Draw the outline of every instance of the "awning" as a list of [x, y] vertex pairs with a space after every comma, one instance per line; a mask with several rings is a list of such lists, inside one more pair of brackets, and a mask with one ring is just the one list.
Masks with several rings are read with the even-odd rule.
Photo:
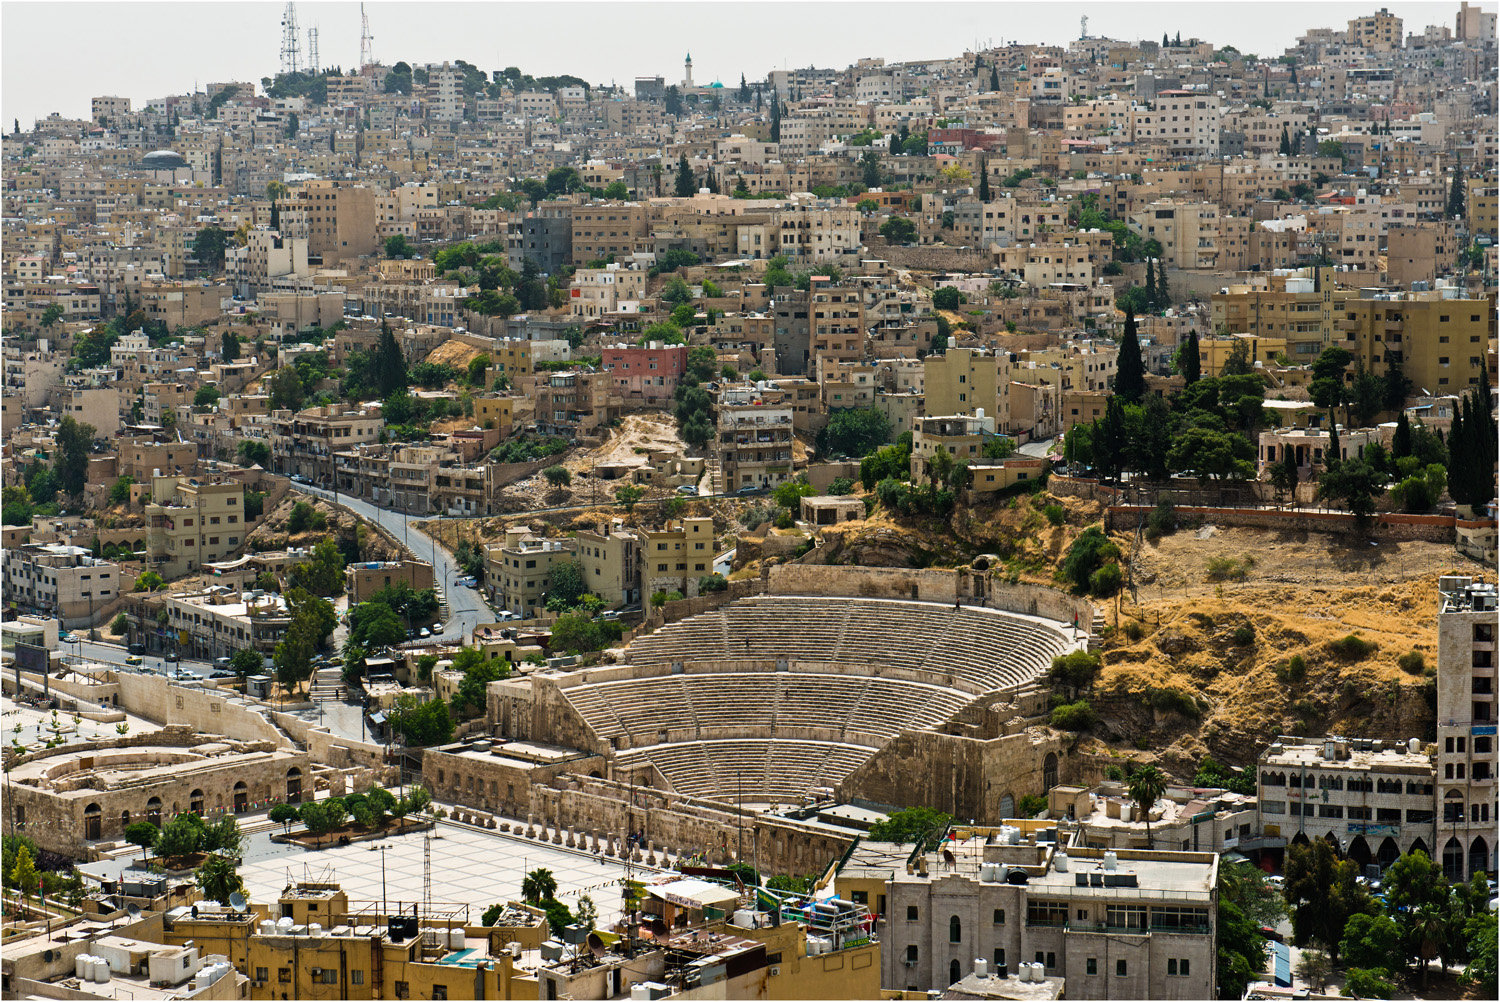
[[737, 891], [723, 886], [705, 881], [690, 879], [683, 879], [659, 885], [650, 886], [646, 889], [650, 895], [682, 907], [697, 908], [728, 905], [738, 902], [739, 895]]
[[378, 711], [375, 713], [370, 715], [369, 721], [374, 724], [384, 724], [387, 719], [386, 714], [382, 711]]

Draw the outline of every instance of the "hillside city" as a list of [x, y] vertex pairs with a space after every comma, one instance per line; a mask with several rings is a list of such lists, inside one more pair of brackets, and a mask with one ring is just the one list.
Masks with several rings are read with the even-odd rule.
[[1497, 280], [1500, 264], [1496, 11], [1465, 2], [1429, 5], [1430, 25], [1349, 4], [1347, 22], [1305, 26], [1296, 5], [1237, 9], [1286, 21], [1284, 50], [1255, 54], [1176, 30], [1170, 5], [1139, 6], [1138, 38], [1106, 38], [1058, 20], [1047, 43], [968, 47], [909, 62], [898, 30], [857, 63], [696, 78], [692, 62], [623, 84], [472, 63], [397, 60], [407, 5], [363, 6], [358, 68], [328, 67], [294, 3], [246, 7], [281, 24], [280, 58], [262, 76], [148, 98], [132, 82], [3, 134], [3, 164], [3, 749], [0, 965], [4, 999], [1491, 999], [1497, 997]]

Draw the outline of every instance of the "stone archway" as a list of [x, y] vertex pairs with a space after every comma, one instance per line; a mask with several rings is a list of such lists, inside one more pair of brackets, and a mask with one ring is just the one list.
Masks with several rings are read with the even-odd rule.
[[146, 810], [146, 820], [159, 828], [162, 824], [162, 803], [159, 797], [152, 797], [147, 801]]
[[1442, 868], [1444, 877], [1450, 881], [1462, 881], [1464, 872], [1465, 851], [1461, 842], [1455, 837], [1450, 837], [1444, 845], [1442, 853]]
[[999, 817], [1002, 819], [1008, 819], [1015, 816], [1015, 800], [1011, 793], [1006, 792], [1000, 799], [999, 804]]
[[1350, 843], [1347, 852], [1348, 858], [1357, 863], [1361, 868], [1373, 862], [1373, 855], [1363, 835], [1355, 837]]
[[1469, 847], [1468, 864], [1468, 872], [1471, 877], [1477, 873], [1483, 873], [1488, 871], [1489, 849], [1486, 840], [1481, 836], [1476, 836]]
[[1044, 792], [1050, 789], [1058, 784], [1058, 757], [1056, 753], [1050, 751], [1044, 759], [1043, 770], [1043, 782]]
[[1414, 840], [1407, 852], [1415, 853], [1419, 851], [1425, 854], [1431, 859], [1433, 854], [1421, 837]]
[[194, 813], [200, 816], [204, 815], [205, 805], [205, 798], [203, 789], [195, 789], [190, 793], [189, 802], [189, 810]]
[[1400, 849], [1394, 838], [1388, 836], [1381, 843], [1377, 853], [1376, 860], [1383, 870], [1398, 859], [1401, 854]]
[[292, 767], [286, 772], [286, 803], [291, 804], [300, 803], [302, 792], [302, 774], [300, 768]]
[[91, 803], [84, 810], [84, 838], [91, 841], [100, 839], [102, 835], [102, 811], [99, 803]]
[[248, 805], [249, 795], [247, 784], [243, 781], [239, 781], [235, 783], [233, 790], [233, 808], [236, 813], [242, 813], [246, 810]]

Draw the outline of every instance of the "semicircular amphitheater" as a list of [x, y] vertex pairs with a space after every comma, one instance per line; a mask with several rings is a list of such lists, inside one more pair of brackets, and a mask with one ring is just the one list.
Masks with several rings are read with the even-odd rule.
[[965, 723], [999, 707], [1015, 709], [1015, 718], [1033, 717], [1046, 698], [1037, 682], [1054, 657], [1080, 645], [1067, 623], [976, 606], [871, 598], [761, 595], [744, 598], [664, 626], [633, 641], [620, 655], [626, 663], [550, 676], [557, 692], [586, 727], [585, 742], [606, 757], [614, 780], [628, 777], [693, 798], [745, 803], [793, 805], [832, 791], [894, 741], [927, 732], [964, 733]]

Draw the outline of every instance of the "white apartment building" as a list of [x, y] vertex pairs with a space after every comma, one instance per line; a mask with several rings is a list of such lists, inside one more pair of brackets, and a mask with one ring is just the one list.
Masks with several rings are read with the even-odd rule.
[[1447, 576], [1440, 578], [1436, 773], [1439, 845], [1433, 846], [1440, 854], [1445, 875], [1451, 880], [1465, 879], [1477, 871], [1495, 871], [1500, 833], [1500, 807], [1497, 803], [1496, 754], [1495, 658], [1497, 614], [1497, 586], [1478, 582], [1467, 576]]

